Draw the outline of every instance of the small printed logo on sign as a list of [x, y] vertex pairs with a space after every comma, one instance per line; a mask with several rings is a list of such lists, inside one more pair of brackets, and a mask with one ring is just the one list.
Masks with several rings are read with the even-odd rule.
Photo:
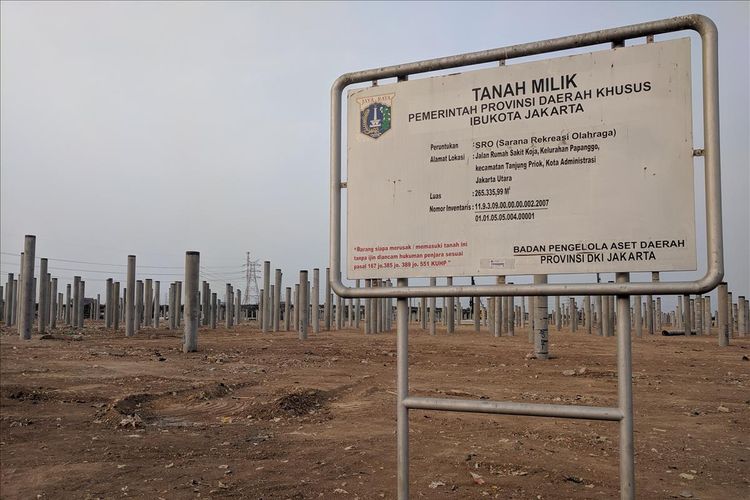
[[392, 101], [395, 94], [388, 94], [384, 95], [367, 97], [356, 99], [360, 105], [360, 129], [362, 133], [374, 139], [378, 138], [391, 129], [391, 119]]

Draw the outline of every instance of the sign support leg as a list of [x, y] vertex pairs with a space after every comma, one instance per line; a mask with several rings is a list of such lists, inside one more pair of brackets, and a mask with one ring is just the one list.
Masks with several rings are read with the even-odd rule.
[[[399, 297], [397, 301], [397, 478], [398, 500], [407, 500], [409, 496], [409, 434], [408, 409], [403, 402], [408, 396], [408, 312], [407, 307], [408, 299]], [[404, 287], [408, 285], [408, 280], [400, 277], [397, 281], [397, 286]]]
[[[617, 336], [618, 348], [617, 353], [618, 375], [618, 405], [623, 416], [620, 422], [620, 495], [622, 500], [633, 500], [635, 496], [634, 453], [633, 420], [632, 377], [631, 328], [629, 319], [630, 315], [630, 295], [617, 295]], [[617, 273], [616, 278], [617, 283], [626, 283], [630, 280], [628, 273]]]

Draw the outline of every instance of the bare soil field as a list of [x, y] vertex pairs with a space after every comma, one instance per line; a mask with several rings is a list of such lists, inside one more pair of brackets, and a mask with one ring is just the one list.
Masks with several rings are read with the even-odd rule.
[[[351, 330], [320, 333], [301, 343], [291, 332], [261, 334], [253, 325], [199, 332], [199, 353], [182, 354], [179, 331], [145, 330], [130, 339], [95, 325], [80, 331], [60, 327], [50, 339], [19, 340], [14, 328], [0, 330], [0, 466], [2, 499], [53, 498], [152, 498], [362, 499], [395, 498], [395, 333], [367, 335]], [[750, 499], [750, 338], [732, 339], [732, 346], [720, 350], [715, 337], [648, 337], [633, 340], [635, 428], [637, 497], [644, 498]], [[412, 498], [618, 498], [618, 424], [609, 422], [413, 411], [410, 420]], [[493, 338], [485, 331], [478, 335], [465, 325], [450, 337], [440, 330], [435, 338], [410, 325], [411, 394], [424, 396], [617, 406], [616, 340], [551, 329], [549, 361], [526, 359], [531, 347], [525, 330], [512, 337]]]

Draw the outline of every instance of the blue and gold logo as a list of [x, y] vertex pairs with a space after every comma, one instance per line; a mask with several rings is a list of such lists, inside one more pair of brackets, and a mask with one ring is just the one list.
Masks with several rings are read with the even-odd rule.
[[358, 99], [360, 106], [360, 129], [362, 133], [374, 139], [377, 139], [391, 129], [391, 119], [392, 101], [394, 94], [389, 94], [385, 95], [368, 97]]

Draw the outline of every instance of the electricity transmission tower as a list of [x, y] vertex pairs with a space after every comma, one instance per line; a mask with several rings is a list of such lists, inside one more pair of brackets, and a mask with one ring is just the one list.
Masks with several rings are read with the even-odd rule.
[[259, 304], [259, 295], [258, 278], [260, 266], [260, 261], [258, 260], [250, 261], [250, 252], [246, 252], [246, 259], [245, 269], [246, 277], [246, 285], [243, 299], [245, 305], [254, 304]]

